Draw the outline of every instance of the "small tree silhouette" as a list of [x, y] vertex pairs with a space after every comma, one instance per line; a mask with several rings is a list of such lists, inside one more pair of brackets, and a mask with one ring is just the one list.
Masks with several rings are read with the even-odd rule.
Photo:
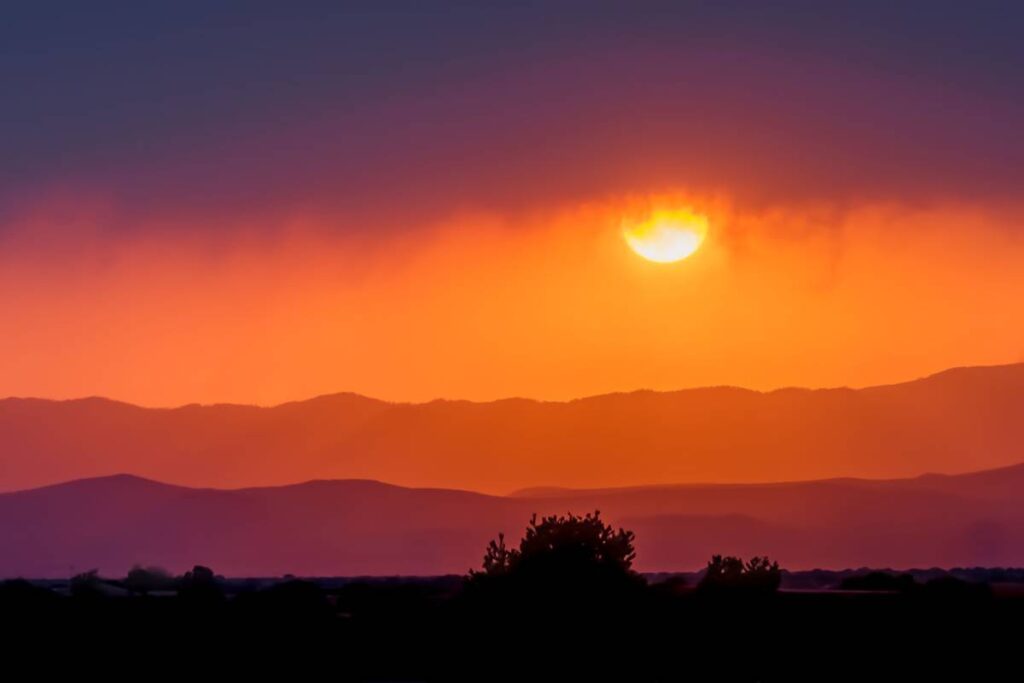
[[704, 575], [697, 587], [705, 592], [718, 591], [737, 591], [757, 593], [773, 593], [778, 589], [781, 582], [781, 572], [777, 562], [770, 561], [768, 557], [755, 556], [745, 563], [740, 557], [714, 555], [708, 564]]
[[224, 598], [222, 589], [214, 573], [210, 568], [197, 564], [192, 570], [185, 573], [179, 580], [178, 598], [189, 604], [200, 604], [221, 602]]
[[[514, 562], [518, 560], [520, 552], [514, 549], [510, 549], [506, 546], [503, 533], [499, 533], [497, 541], [493, 540], [490, 541], [483, 561], [483, 570], [482, 574], [493, 576], [505, 575], [509, 573]], [[477, 573], [471, 570], [471, 575]]]
[[97, 568], [77, 574], [71, 578], [69, 586], [70, 594], [74, 597], [88, 599], [98, 599], [104, 596], [101, 588], [102, 580], [99, 576]]
[[146, 595], [151, 591], [164, 590], [170, 590], [176, 586], [176, 580], [164, 569], [157, 567], [142, 567], [136, 564], [128, 573], [123, 582], [125, 587], [135, 593]]

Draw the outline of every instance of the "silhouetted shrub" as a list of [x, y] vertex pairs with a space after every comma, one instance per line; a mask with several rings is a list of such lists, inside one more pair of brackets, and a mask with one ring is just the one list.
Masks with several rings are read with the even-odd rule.
[[167, 571], [158, 567], [150, 567], [146, 568], [136, 565], [128, 573], [122, 584], [129, 590], [135, 593], [147, 594], [152, 591], [163, 591], [172, 590], [177, 587], [178, 581]]
[[488, 545], [481, 571], [471, 571], [466, 590], [467, 601], [473, 608], [504, 612], [510, 620], [530, 618], [539, 619], [548, 623], [581, 624], [590, 619], [610, 619], [611, 615], [634, 609], [642, 597], [645, 579], [631, 569], [635, 554], [632, 532], [607, 526], [597, 512], [580, 516], [571, 513], [564, 516], [532, 517], [518, 548], [508, 548], [502, 535]]
[[581, 516], [572, 514], [543, 517], [539, 522], [536, 515], [532, 516], [517, 550], [505, 546], [505, 535], [499, 535], [498, 540], [490, 542], [483, 557], [483, 572], [470, 571], [471, 575], [539, 574], [548, 576], [576, 573], [580, 575], [596, 571], [625, 575], [631, 574], [636, 552], [633, 547], [634, 533], [621, 528], [616, 530], [601, 520], [600, 510]]
[[479, 573], [471, 570], [469, 575], [476, 576], [480, 574], [490, 576], [500, 576], [508, 574], [512, 569], [513, 563], [519, 559], [519, 550], [511, 549], [506, 546], [503, 533], [499, 533], [499, 539], [490, 541], [483, 560], [483, 571]]
[[[538, 517], [534, 514], [517, 548], [508, 548], [502, 535], [488, 545], [480, 571], [471, 572], [456, 610], [457, 633], [468, 649], [483, 659], [505, 658], [509, 651], [535, 649], [540, 641], [544, 643], [545, 673], [551, 680], [573, 680], [621, 675], [632, 663], [582, 655], [593, 646], [587, 642], [595, 634], [620, 644], [629, 642], [643, 618], [646, 594], [644, 578], [631, 569], [635, 556], [633, 532], [608, 526], [597, 511], [591, 514]], [[535, 680], [537, 674], [528, 658], [504, 663], [501, 680]], [[468, 670], [449, 677], [471, 680], [473, 672], [467, 661]]]
[[187, 603], [198, 604], [218, 603], [224, 600], [224, 593], [213, 571], [207, 567], [197, 564], [192, 570], [185, 573], [179, 580], [178, 597]]
[[766, 557], [755, 556], [745, 563], [738, 557], [715, 555], [709, 562], [698, 587], [702, 592], [715, 592], [738, 591], [746, 593], [769, 594], [777, 591], [781, 582], [781, 573], [778, 563], [771, 561]]
[[103, 597], [102, 582], [98, 574], [98, 570], [94, 569], [76, 575], [71, 578], [69, 584], [69, 591], [72, 596], [81, 599], [95, 599]]

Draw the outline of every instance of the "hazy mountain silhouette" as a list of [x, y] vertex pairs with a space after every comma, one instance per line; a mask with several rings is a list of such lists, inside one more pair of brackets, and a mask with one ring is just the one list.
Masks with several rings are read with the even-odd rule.
[[929, 471], [960, 472], [1007, 465], [1024, 458], [1024, 364], [994, 367], [955, 369], [909, 383], [863, 389], [781, 390], [765, 393], [722, 387], [659, 393], [647, 391], [600, 396], [561, 403], [513, 399], [486, 403], [439, 401], [423, 404], [392, 404], [346, 393], [268, 408], [235, 405], [189, 406], [173, 409], [146, 409], [97, 398], [68, 401], [0, 399], [0, 490], [14, 490], [58, 481], [126, 472], [183, 485], [232, 487], [282, 484], [317, 478], [368, 478], [415, 486], [444, 486], [500, 493], [531, 486], [606, 486], [697, 481], [772, 481], [843, 476], [880, 477], [912, 476]]
[[1024, 490], [1024, 464], [996, 471], [954, 476], [882, 481], [844, 479], [759, 485], [695, 485], [640, 487], [624, 489], [547, 491], [542, 495], [492, 496], [453, 490], [403, 488], [370, 481], [316, 481], [290, 486], [233, 490], [197, 489], [166, 485], [131, 476], [104, 477], [0, 495], [0, 576], [64, 576], [94, 567], [116, 575], [139, 563], [181, 571], [201, 562], [229, 575], [317, 575], [461, 573], [480, 564], [482, 549], [499, 531], [517, 540], [529, 515], [600, 509], [607, 520], [636, 531], [637, 568], [646, 571], [697, 569], [715, 552], [745, 556], [768, 553], [789, 568], [878, 566], [1007, 566], [1024, 564], [1024, 515], [1017, 492]]

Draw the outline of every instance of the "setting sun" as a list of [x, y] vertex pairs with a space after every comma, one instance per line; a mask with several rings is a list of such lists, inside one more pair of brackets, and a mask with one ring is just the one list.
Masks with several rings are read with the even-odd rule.
[[645, 219], [638, 221], [624, 219], [622, 223], [622, 232], [625, 240], [633, 251], [647, 260], [659, 263], [670, 263], [679, 261], [691, 255], [699, 248], [707, 233], [708, 222], [706, 217], [688, 210], [665, 211], [655, 211]]
[[1024, 106], [1024, 2], [875, 2], [644, 2], [185, 2], [4, 2], [0, 33], [3, 104], [0, 181], [0, 612], [7, 671], [38, 670], [41, 649], [73, 652], [76, 673], [268, 669], [305, 682], [329, 659], [358, 681], [675, 680], [931, 679], [950, 671], [980, 682], [1018, 668], [1024, 601], [1024, 135], [1019, 134]]

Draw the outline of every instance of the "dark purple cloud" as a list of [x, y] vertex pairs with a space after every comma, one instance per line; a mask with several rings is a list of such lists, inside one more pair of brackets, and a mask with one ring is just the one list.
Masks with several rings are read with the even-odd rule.
[[1018, 38], [1024, 11], [1013, 3], [771, 3], [615, 3], [540, 3], [497, 9], [471, 3], [200, 3], [38, 3], [9, 11], [0, 30], [0, 77], [5, 95], [0, 117], [0, 217], [55, 191], [103, 196], [118, 206], [118, 229], [129, 230], [153, 216], [216, 217], [308, 207], [369, 217], [338, 229], [410, 224], [407, 218], [469, 206], [507, 210], [609, 193], [679, 186], [730, 191], [739, 201], [896, 199], [1001, 201], [1015, 196], [1024, 177], [1024, 140], [1016, 133], [1024, 111], [1024, 48]]

